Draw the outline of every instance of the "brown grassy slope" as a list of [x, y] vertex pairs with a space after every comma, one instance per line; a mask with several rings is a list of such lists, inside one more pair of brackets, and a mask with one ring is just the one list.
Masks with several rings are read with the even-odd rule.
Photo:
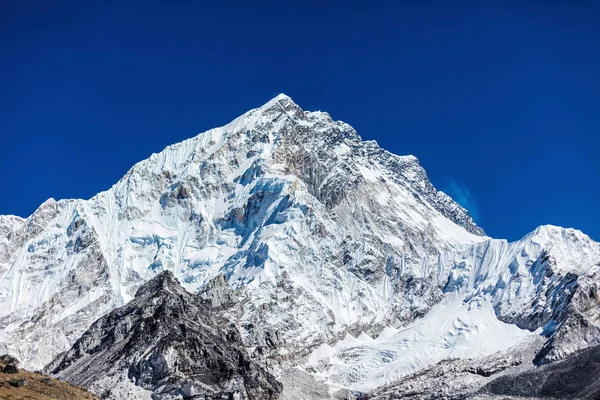
[[[7, 374], [0, 372], [0, 400], [92, 400], [97, 400], [98, 398], [90, 393], [80, 388], [72, 386], [65, 382], [48, 377], [44, 375], [33, 373], [19, 368], [19, 373], [15, 374]], [[10, 380], [23, 378], [26, 380], [26, 385], [21, 387], [14, 387], [9, 384]], [[4, 365], [0, 362], [0, 371], [4, 370]]]

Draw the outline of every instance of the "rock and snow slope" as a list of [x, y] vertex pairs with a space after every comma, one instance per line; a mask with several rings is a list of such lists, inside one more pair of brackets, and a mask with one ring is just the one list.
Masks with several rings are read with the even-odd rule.
[[461, 298], [450, 296], [436, 305], [422, 318], [401, 329], [386, 328], [375, 340], [364, 333], [356, 338], [348, 335], [333, 346], [323, 344], [311, 354], [306, 365], [309, 371], [315, 371], [315, 375], [333, 387], [348, 388], [363, 392], [394, 382], [408, 375], [447, 359], [464, 358], [479, 358], [499, 352], [505, 352], [518, 345], [533, 339], [536, 334], [502, 322], [495, 317], [493, 309], [489, 303], [481, 305], [464, 305]]
[[204, 304], [202, 299], [185, 291], [175, 279], [170, 271], [165, 271], [142, 286], [132, 301], [96, 321], [77, 341], [71, 350], [59, 356], [48, 368], [50, 373], [79, 386], [84, 386], [105, 398], [123, 399], [142, 398], [157, 400], [167, 400], [177, 398], [203, 398], [207, 399], [238, 398], [262, 400], [277, 399], [281, 390], [281, 384], [271, 375], [250, 359], [235, 326], [219, 322], [210, 305]]
[[[324, 379], [335, 377], [345, 387], [364, 390], [389, 381], [439, 361], [440, 357], [468, 355], [459, 348], [478, 342], [478, 356], [503, 349], [539, 331], [550, 339], [539, 359], [550, 361], [594, 343], [596, 277], [600, 266], [599, 245], [575, 230], [544, 226], [514, 243], [487, 238], [463, 208], [432, 186], [416, 157], [392, 155], [371, 141], [362, 141], [352, 127], [321, 112], [305, 112], [284, 94], [226, 124], [169, 147], [132, 167], [116, 185], [88, 200], [47, 200], [29, 219], [0, 215], [0, 351], [14, 354], [32, 369], [41, 367], [71, 346], [96, 319], [131, 300], [141, 284], [167, 269], [193, 294], [223, 274], [240, 302], [228, 315], [238, 324], [246, 347], [275, 349], [269, 357], [302, 364]], [[515, 341], [499, 344], [484, 331], [508, 332]], [[369, 367], [356, 374], [339, 360], [353, 360]], [[429, 343], [443, 352], [420, 352]], [[402, 363], [402, 354], [410, 355], [412, 362]], [[428, 312], [444, 314], [441, 322]]]
[[[562, 326], [566, 315], [573, 316], [573, 307], [584, 302], [577, 299], [591, 288], [584, 277], [591, 277], [599, 267], [599, 245], [578, 231], [550, 226], [543, 226], [519, 241], [511, 243], [501, 240], [487, 240], [454, 255], [440, 258], [445, 284], [441, 290], [446, 296], [423, 317], [400, 329], [387, 328], [375, 340], [364, 334], [356, 338], [349, 336], [333, 345], [323, 344], [310, 355], [306, 366], [333, 385], [365, 391], [390, 383], [445, 359], [482, 357], [533, 341], [541, 334], [552, 335], [557, 326]], [[588, 327], [586, 338], [576, 340], [573, 347], [558, 349], [549, 342], [546, 352], [561, 351], [565, 354], [600, 342], [597, 330], [589, 325], [598, 320], [592, 316], [581, 324]]]

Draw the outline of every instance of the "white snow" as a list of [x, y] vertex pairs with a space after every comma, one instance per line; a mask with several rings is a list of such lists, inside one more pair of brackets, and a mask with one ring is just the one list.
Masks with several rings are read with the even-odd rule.
[[309, 356], [306, 366], [318, 371], [314, 374], [333, 387], [349, 388], [365, 392], [394, 381], [445, 359], [460, 358], [476, 358], [507, 350], [512, 347], [537, 336], [539, 332], [533, 333], [499, 321], [496, 317], [491, 303], [487, 301], [481, 304], [464, 303], [464, 297], [452, 295], [446, 298], [432, 309], [426, 316], [410, 324], [405, 328], [398, 331], [387, 328], [374, 340], [368, 342], [347, 338], [338, 342], [333, 346], [322, 345]]

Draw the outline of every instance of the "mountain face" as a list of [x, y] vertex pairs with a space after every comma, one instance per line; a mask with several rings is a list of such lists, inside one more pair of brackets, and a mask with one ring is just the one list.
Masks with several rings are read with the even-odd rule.
[[[204, 325], [221, 330], [234, 323], [250, 359], [268, 368], [284, 383], [301, 373], [311, 382], [306, 388], [326, 387], [324, 398], [334, 391], [369, 392], [452, 359], [484, 359], [522, 347], [536, 349], [524, 364], [548, 364], [599, 343], [597, 278], [600, 273], [600, 245], [579, 231], [544, 225], [513, 243], [486, 237], [464, 208], [433, 187], [416, 157], [392, 155], [372, 141], [363, 141], [352, 127], [321, 112], [304, 111], [284, 94], [226, 124], [169, 147], [132, 167], [112, 188], [87, 200], [47, 200], [28, 219], [0, 215], [0, 352], [16, 355], [28, 368], [40, 368], [51, 361], [57, 373], [85, 385], [97, 380], [100, 369], [82, 354], [115, 357], [122, 361], [119, 372], [144, 359], [136, 347], [122, 354], [113, 338], [109, 347], [98, 349], [88, 342], [121, 334], [117, 318], [134, 321], [134, 308], [144, 310], [140, 287], [167, 270], [183, 285], [182, 297], [198, 294], [217, 316]], [[142, 386], [140, 398], [157, 389], [158, 376], [149, 383], [135, 371], [118, 383], [128, 393]], [[116, 381], [108, 380], [101, 384], [110, 389]]]
[[524, 397], [530, 399], [545, 399], [549, 398], [594, 400], [600, 398], [600, 347], [596, 346], [569, 356], [557, 363], [546, 365], [538, 369], [499, 377], [493, 380], [480, 389], [478, 394], [489, 397], [502, 398], [506, 396]]
[[[236, 327], [217, 322], [211, 307], [203, 303], [202, 299], [185, 291], [175, 279], [170, 271], [165, 271], [141, 287], [133, 300], [96, 321], [75, 343], [71, 350], [59, 356], [47, 369], [54, 375], [80, 386], [88, 387], [105, 397], [129, 399], [135, 396], [151, 397], [156, 400], [182, 398], [220, 399], [225, 398], [264, 399], [276, 399], [281, 391], [281, 384], [249, 358]], [[220, 329], [219, 325], [225, 325], [227, 330]]]
[[[64, 351], [100, 316], [132, 299], [139, 286], [163, 270], [171, 270], [189, 291], [196, 291], [217, 274], [224, 274], [233, 287], [245, 286], [256, 304], [268, 311], [263, 322], [303, 345], [329, 340], [350, 326], [411, 318], [414, 311], [424, 313], [437, 297], [432, 288], [422, 289], [430, 292], [418, 305], [394, 293], [406, 289], [396, 276], [424, 282], [423, 259], [485, 239], [465, 210], [433, 188], [416, 158], [391, 155], [373, 142], [363, 142], [351, 127], [320, 112], [304, 112], [286, 96], [279, 96], [260, 108], [248, 112], [227, 125], [169, 147], [134, 166], [114, 187], [87, 200], [47, 200], [28, 220], [4, 216], [0, 221], [3, 239], [0, 261], [1, 342], [6, 350], [36, 369], [49, 362], [56, 353]], [[303, 310], [299, 310], [271, 297], [284, 281], [295, 291], [279, 296], [293, 298]], [[315, 330], [305, 330], [303, 326], [315, 324]]]
[[474, 362], [470, 360], [447, 360], [409, 376], [388, 386], [377, 389], [368, 398], [377, 400], [390, 399], [409, 399], [413, 400], [456, 399], [490, 400], [523, 399], [533, 400], [556, 399], [598, 399], [600, 395], [600, 347], [596, 346], [567, 356], [562, 360], [536, 368], [527, 365], [526, 356], [518, 352], [494, 355]]
[[551, 337], [536, 357], [537, 364], [543, 359], [558, 359], [577, 350], [600, 343], [598, 311], [596, 298], [599, 245], [577, 231], [544, 225], [515, 243], [492, 239], [470, 246], [464, 251], [440, 257], [444, 272], [437, 276], [432, 274], [429, 279], [437, 279], [442, 298], [426, 315], [399, 329], [387, 328], [376, 338], [364, 335], [358, 338], [348, 337], [334, 344], [323, 344], [310, 355], [307, 365], [317, 374], [332, 384], [337, 383], [363, 391], [395, 381], [423, 368], [448, 359], [482, 357], [499, 352], [505, 352], [525, 343], [534, 343], [540, 335]]

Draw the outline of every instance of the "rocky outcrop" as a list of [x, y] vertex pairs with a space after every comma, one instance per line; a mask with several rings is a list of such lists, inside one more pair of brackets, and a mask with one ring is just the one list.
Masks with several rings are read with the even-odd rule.
[[521, 373], [502, 376], [485, 385], [475, 397], [504, 399], [508, 397], [513, 398], [542, 399], [583, 399], [594, 400], [600, 398], [600, 346], [595, 346], [571, 355], [560, 361]]
[[497, 354], [477, 360], [469, 360], [449, 359], [410, 375], [396, 382], [364, 395], [365, 398], [376, 400], [399, 399], [424, 400], [459, 400], [471, 398], [478, 389], [495, 378], [504, 371], [511, 371], [526, 363], [522, 354], [511, 353], [507, 354]]
[[127, 392], [130, 399], [142, 397], [141, 392], [151, 393], [153, 399], [173, 399], [177, 398], [196, 399], [277, 399], [281, 390], [281, 385], [274, 377], [251, 360], [246, 350], [241, 344], [239, 331], [232, 325], [223, 325], [214, 317], [212, 309], [204, 300], [185, 291], [170, 272], [163, 272], [140, 288], [131, 302], [96, 321], [73, 346], [71, 350], [61, 355], [46, 368], [51, 374], [72, 383], [88, 388], [102, 397], [111, 399], [120, 398]]
[[395, 383], [368, 394], [367, 398], [374, 400], [401, 399], [422, 400], [489, 400], [522, 399], [536, 400], [551, 399], [585, 399], [594, 400], [600, 398], [600, 346], [591, 347], [567, 356], [563, 360], [538, 367], [534, 366], [529, 359], [536, 346], [510, 354], [496, 355], [478, 360], [447, 360], [409, 376]]
[[599, 283], [600, 273], [592, 270], [591, 275], [580, 277], [574, 286], [568, 302], [563, 308], [557, 308], [555, 312], [556, 316], [548, 326], [549, 340], [537, 355], [535, 360], [535, 364], [545, 364], [562, 359], [568, 355], [589, 347], [600, 345], [600, 287]]
[[223, 274], [219, 274], [205, 285], [198, 294], [202, 298], [208, 301], [213, 309], [220, 311], [225, 310], [235, 305], [238, 301], [236, 293], [229, 285], [224, 275]]

